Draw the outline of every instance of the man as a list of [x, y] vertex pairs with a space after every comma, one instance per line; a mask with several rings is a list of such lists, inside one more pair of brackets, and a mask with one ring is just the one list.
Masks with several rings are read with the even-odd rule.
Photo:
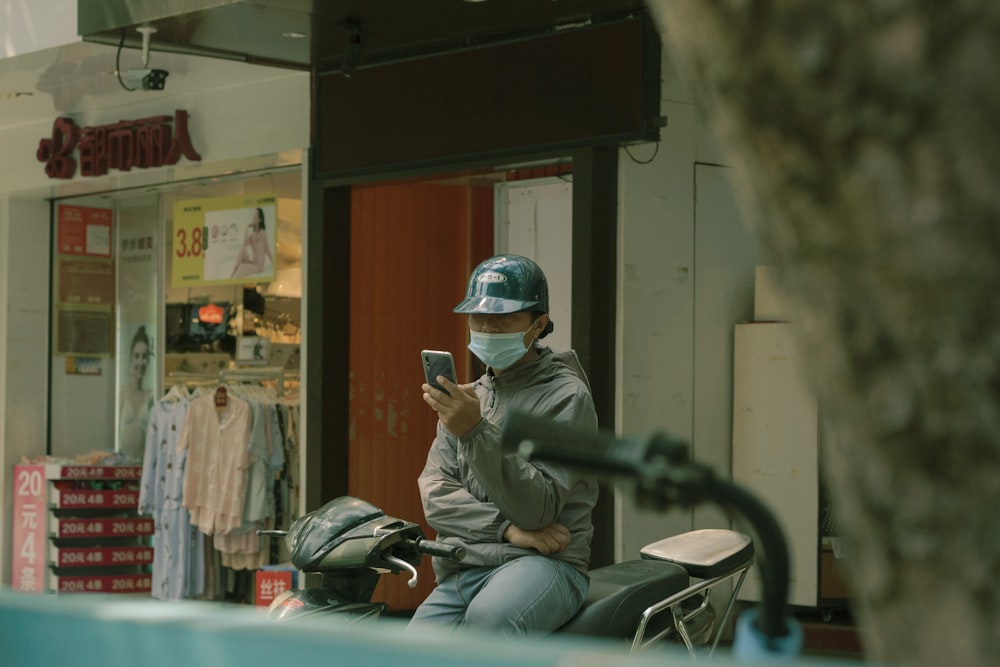
[[509, 411], [525, 412], [596, 430], [597, 420], [588, 381], [574, 352], [556, 352], [536, 342], [554, 329], [548, 314], [548, 291], [545, 275], [535, 262], [522, 256], [504, 255], [485, 260], [470, 275], [466, 297], [453, 311], [467, 315], [470, 334], [469, 349], [487, 365], [487, 372], [474, 384], [460, 386], [439, 375], [437, 380], [448, 392], [423, 384], [423, 398], [439, 415], [436, 436], [418, 481], [426, 520], [438, 532], [437, 540], [466, 547], [467, 555], [463, 562], [434, 558], [437, 586], [411, 618], [411, 627], [427, 622], [490, 629], [509, 635], [551, 632], [573, 617], [583, 603], [589, 584], [587, 573], [593, 529], [590, 515], [598, 495], [597, 482], [554, 465], [531, 463], [502, 451], [500, 435]]

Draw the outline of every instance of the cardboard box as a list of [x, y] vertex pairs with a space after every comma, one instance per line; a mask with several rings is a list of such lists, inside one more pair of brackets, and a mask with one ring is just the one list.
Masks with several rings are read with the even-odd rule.
[[820, 574], [820, 598], [824, 600], [847, 599], [851, 597], [850, 589], [845, 570], [846, 558], [836, 558], [833, 547], [828, 544], [824, 544], [821, 551]]

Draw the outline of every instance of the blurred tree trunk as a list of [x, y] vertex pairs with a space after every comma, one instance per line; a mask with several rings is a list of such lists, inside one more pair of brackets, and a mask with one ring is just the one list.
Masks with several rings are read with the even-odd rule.
[[853, 550], [850, 565], [856, 612], [870, 660], [900, 664], [989, 665], [1000, 656], [1000, 321], [1000, 33], [1000, 4], [993, 0], [809, 0], [649, 0], [678, 69], [699, 88], [699, 98], [736, 169], [741, 200], [755, 225], [763, 250], [795, 306], [810, 379], [820, 397], [825, 439], [825, 468], [844, 536]]

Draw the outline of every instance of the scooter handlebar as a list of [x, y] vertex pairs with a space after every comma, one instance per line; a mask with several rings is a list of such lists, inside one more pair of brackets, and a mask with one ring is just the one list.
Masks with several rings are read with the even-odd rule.
[[451, 545], [445, 543], [427, 539], [422, 539], [417, 542], [417, 548], [420, 552], [428, 555], [446, 558], [457, 561], [463, 560], [466, 555], [466, 551], [464, 547]]

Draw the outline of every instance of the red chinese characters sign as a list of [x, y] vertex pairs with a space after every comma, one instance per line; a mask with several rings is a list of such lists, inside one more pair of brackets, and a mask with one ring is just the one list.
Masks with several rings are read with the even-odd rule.
[[47, 572], [45, 546], [47, 537], [46, 526], [47, 507], [45, 495], [46, 489], [45, 465], [14, 465], [14, 492], [12, 538], [12, 587], [14, 591], [29, 592], [44, 592], [46, 583], [45, 578]]
[[81, 176], [99, 176], [107, 174], [110, 169], [128, 171], [134, 168], [148, 168], [176, 164], [181, 156], [193, 161], [200, 161], [201, 157], [192, 146], [188, 130], [188, 112], [176, 109], [174, 116], [158, 116], [136, 120], [127, 120], [101, 126], [79, 128], [72, 119], [61, 117], [54, 121], [52, 137], [41, 140], [36, 154], [38, 160], [45, 163], [46, 174], [51, 178], [68, 179], [75, 175], [77, 164], [74, 154], [78, 149], [80, 172]]
[[268, 606], [280, 595], [293, 587], [293, 572], [286, 570], [257, 570], [255, 578], [255, 605], [260, 606]]

